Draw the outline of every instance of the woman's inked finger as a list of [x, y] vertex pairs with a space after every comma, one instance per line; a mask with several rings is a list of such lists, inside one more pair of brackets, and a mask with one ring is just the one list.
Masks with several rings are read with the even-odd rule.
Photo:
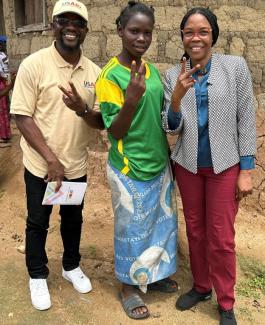
[[146, 63], [142, 62], [139, 68], [138, 73], [138, 79], [141, 80], [145, 80], [145, 64]]
[[184, 74], [186, 71], [186, 58], [184, 57], [181, 64], [181, 74]]
[[136, 62], [133, 60], [131, 64], [131, 80], [135, 78], [136, 72]]
[[142, 61], [138, 71], [138, 74], [144, 75], [145, 73], [145, 63], [143, 62]]
[[189, 70], [190, 71], [185, 72], [184, 76], [187, 77], [189, 77], [193, 74], [201, 67], [200, 64], [197, 64], [196, 66]]

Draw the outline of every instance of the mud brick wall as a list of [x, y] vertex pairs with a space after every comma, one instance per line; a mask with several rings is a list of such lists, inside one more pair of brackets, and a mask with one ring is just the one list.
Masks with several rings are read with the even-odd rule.
[[[214, 48], [214, 52], [244, 56], [252, 74], [255, 97], [255, 105], [257, 113], [258, 146], [257, 163], [254, 182], [255, 186], [254, 196], [245, 200], [245, 205], [265, 211], [265, 89], [265, 0], [193, 0], [189, 1], [183, 0], [148, 0], [144, 2], [155, 7], [156, 24], [152, 44], [146, 56], [147, 59], [155, 63], [162, 73], [180, 59], [183, 52], [180, 36], [178, 30], [181, 19], [187, 10], [195, 6], [207, 6], [214, 11], [218, 18], [220, 29], [220, 36]], [[88, 9], [89, 17], [89, 32], [83, 46], [84, 53], [101, 67], [112, 57], [119, 52], [121, 44], [120, 40], [116, 33], [115, 19], [119, 15], [120, 9], [128, 2], [117, 0], [82, 0]], [[5, 21], [6, 28], [9, 39], [8, 49], [10, 57], [11, 66], [16, 68], [24, 57], [43, 47], [47, 46], [52, 42], [53, 36], [50, 30], [17, 34], [13, 32], [14, 28], [14, 14], [13, 1], [3, 0]], [[56, 0], [47, 0], [47, 11], [50, 20], [53, 5]]]

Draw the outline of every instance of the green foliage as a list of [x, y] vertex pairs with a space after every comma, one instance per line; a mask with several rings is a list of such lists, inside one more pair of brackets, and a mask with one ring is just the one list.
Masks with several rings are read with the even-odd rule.
[[248, 257], [239, 256], [238, 259], [241, 268], [247, 278], [246, 280], [239, 282], [236, 289], [238, 294], [247, 297], [252, 297], [258, 300], [261, 296], [261, 294], [265, 294], [265, 265], [258, 261], [252, 258]]
[[253, 317], [251, 312], [248, 308], [240, 307], [238, 309], [243, 319], [248, 320], [249, 322], [249, 324], [253, 324]]

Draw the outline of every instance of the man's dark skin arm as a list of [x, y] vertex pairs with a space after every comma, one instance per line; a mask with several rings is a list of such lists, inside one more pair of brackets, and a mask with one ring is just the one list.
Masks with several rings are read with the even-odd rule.
[[18, 128], [29, 145], [39, 153], [47, 163], [48, 169], [48, 173], [46, 181], [57, 181], [56, 191], [58, 191], [61, 185], [61, 183], [64, 177], [64, 167], [46, 143], [42, 134], [38, 127], [35, 123], [32, 117], [23, 115], [16, 114], [15, 117], [16, 123]]
[[104, 125], [101, 113], [90, 108], [84, 103], [81, 97], [78, 93], [73, 83], [69, 81], [69, 83], [71, 90], [66, 90], [63, 86], [59, 85], [59, 89], [63, 92], [63, 96], [62, 99], [66, 106], [72, 110], [79, 114], [85, 113], [82, 117], [89, 126], [93, 128], [100, 129], [104, 129]]

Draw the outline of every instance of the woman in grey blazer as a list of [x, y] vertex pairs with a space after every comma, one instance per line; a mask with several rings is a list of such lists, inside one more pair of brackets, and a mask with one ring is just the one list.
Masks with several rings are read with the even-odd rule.
[[235, 325], [236, 321], [233, 310], [234, 300], [234, 289], [236, 274], [235, 247], [234, 237], [235, 237], [234, 223], [239, 200], [252, 192], [252, 184], [251, 171], [254, 167], [254, 157], [256, 149], [255, 116], [253, 105], [253, 93], [250, 73], [244, 59], [236, 56], [212, 54], [211, 49], [216, 42], [219, 34], [217, 18], [210, 10], [203, 8], [193, 8], [184, 17], [180, 25], [181, 35], [185, 52], [181, 63], [168, 70], [165, 75], [164, 83], [165, 89], [165, 104], [163, 114], [163, 128], [170, 134], [178, 134], [178, 138], [171, 157], [175, 163], [175, 173], [183, 204], [189, 247], [191, 269], [194, 283], [192, 289], [178, 298], [176, 307], [181, 310], [189, 309], [200, 301], [204, 301], [210, 299], [212, 295], [212, 286], [216, 291], [219, 308], [221, 325]]

